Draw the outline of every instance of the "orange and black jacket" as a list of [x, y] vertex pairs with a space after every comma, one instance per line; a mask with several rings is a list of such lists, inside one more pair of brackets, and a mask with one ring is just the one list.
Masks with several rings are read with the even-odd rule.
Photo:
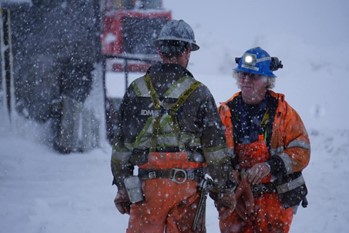
[[[268, 149], [270, 155], [267, 161], [271, 167], [271, 174], [277, 176], [281, 174], [286, 175], [302, 171], [308, 165], [310, 158], [310, 142], [309, 137], [302, 121], [298, 114], [285, 100], [284, 95], [269, 90], [262, 105], [258, 107], [255, 111], [262, 111], [262, 118], [266, 119], [260, 128], [258, 134], [262, 133], [267, 143]], [[221, 103], [218, 109], [223, 123], [225, 127], [225, 133], [227, 145], [234, 152], [234, 145], [240, 143], [242, 127], [239, 123], [241, 120], [241, 109], [244, 107], [240, 91], [231, 97], [228, 101]]]

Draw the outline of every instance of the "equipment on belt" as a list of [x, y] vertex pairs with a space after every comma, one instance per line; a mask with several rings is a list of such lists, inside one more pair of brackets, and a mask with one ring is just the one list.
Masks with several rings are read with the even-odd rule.
[[198, 225], [200, 220], [201, 215], [203, 214], [206, 203], [207, 196], [210, 188], [212, 187], [214, 183], [212, 178], [210, 176], [206, 175], [205, 174], [205, 178], [201, 180], [201, 181], [199, 185], [199, 191], [201, 192], [200, 197], [199, 204], [198, 204], [192, 228], [193, 231], [196, 231]]
[[136, 203], [142, 201], [143, 201], [143, 195], [141, 187], [141, 182], [139, 177], [137, 176], [128, 176], [130, 177], [126, 177], [124, 181], [125, 186], [129, 199], [131, 203]]

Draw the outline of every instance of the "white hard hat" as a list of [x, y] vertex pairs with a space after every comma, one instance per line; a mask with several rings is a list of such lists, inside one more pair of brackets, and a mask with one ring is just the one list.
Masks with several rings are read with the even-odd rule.
[[157, 39], [156, 38], [156, 43], [160, 42], [161, 41], [171, 41], [171, 40], [187, 42], [191, 45], [191, 50], [194, 51], [198, 50], [200, 48], [196, 43], [194, 33], [190, 25], [188, 24], [183, 20], [171, 20], [165, 24], [161, 30]]

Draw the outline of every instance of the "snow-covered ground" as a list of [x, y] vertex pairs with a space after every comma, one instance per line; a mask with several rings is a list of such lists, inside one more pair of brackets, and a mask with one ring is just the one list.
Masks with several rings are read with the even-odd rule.
[[[173, 18], [186, 20], [195, 30], [197, 42], [202, 48], [193, 54], [189, 68], [197, 79], [203, 82], [209, 87], [218, 103], [227, 99], [237, 90], [231, 75], [234, 57], [239, 56], [246, 50], [258, 45], [270, 52], [271, 56], [277, 56], [283, 61], [284, 69], [277, 71], [278, 79], [274, 90], [286, 94], [286, 99], [301, 115], [309, 132], [312, 145], [312, 154], [311, 161], [304, 173], [309, 191], [309, 205], [306, 209], [300, 208], [295, 216], [291, 229], [291, 233], [302, 232], [310, 233], [329, 232], [348, 233], [349, 209], [348, 193], [349, 189], [349, 122], [348, 93], [349, 53], [349, 17], [347, 13], [349, 2], [345, 0], [311, 0], [307, 1], [295, 0], [291, 1], [269, 0], [234, 1], [228, 0], [213, 1], [187, 0], [164, 0], [164, 8], [172, 10]], [[111, 147], [106, 143], [96, 150], [82, 154], [60, 155], [39, 142], [39, 131], [37, 125], [18, 119], [9, 124], [6, 115], [0, 111], [0, 224], [1, 232], [12, 233], [66, 233], [125, 232], [128, 217], [118, 213], [112, 203], [117, 189], [111, 185], [110, 159]], [[124, 85], [122, 74], [108, 74], [108, 95], [121, 97]], [[208, 200], [207, 223], [208, 233], [219, 233], [217, 214], [210, 199]]]
[[[119, 214], [112, 203], [117, 189], [111, 185], [110, 160], [111, 148], [107, 146], [89, 153], [81, 154], [60, 155], [43, 145], [37, 143], [31, 139], [8, 132], [8, 128], [1, 127], [0, 139], [1, 156], [0, 165], [0, 218], [1, 232], [14, 233], [24, 232], [29, 233], [65, 233], [125, 232], [128, 216]], [[349, 163], [349, 129], [342, 129], [326, 131], [322, 129], [310, 129], [313, 148], [313, 158], [304, 175], [306, 179], [309, 191], [308, 199], [310, 204], [306, 209], [300, 208], [294, 218], [291, 232], [305, 232], [309, 233], [330, 232], [345, 233], [349, 231], [347, 225], [349, 218], [349, 202], [347, 196], [349, 171], [347, 167]], [[211, 200], [208, 198], [207, 219], [207, 225], [208, 233], [219, 233], [217, 213]]]

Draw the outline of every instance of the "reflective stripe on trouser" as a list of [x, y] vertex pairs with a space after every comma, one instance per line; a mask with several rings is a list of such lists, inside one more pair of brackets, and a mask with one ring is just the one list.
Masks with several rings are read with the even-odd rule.
[[[181, 184], [178, 184], [166, 178], [158, 178], [143, 181], [143, 191], [145, 196], [145, 200], [144, 202], [131, 205], [130, 218], [127, 233], [184, 233], [195, 233], [191, 230], [200, 196], [197, 190], [197, 183], [194, 181], [187, 181]], [[205, 214], [202, 214], [196, 233], [205, 233]]]
[[247, 221], [244, 221], [235, 211], [227, 216], [225, 211], [223, 212], [219, 211], [220, 219], [220, 227], [221, 233], [251, 233], [255, 232], [264, 233], [285, 233], [289, 232], [290, 227], [293, 217], [293, 209], [291, 208], [284, 209], [281, 204], [277, 193], [268, 193], [263, 195], [259, 198], [255, 198], [255, 212], [251, 214]]

